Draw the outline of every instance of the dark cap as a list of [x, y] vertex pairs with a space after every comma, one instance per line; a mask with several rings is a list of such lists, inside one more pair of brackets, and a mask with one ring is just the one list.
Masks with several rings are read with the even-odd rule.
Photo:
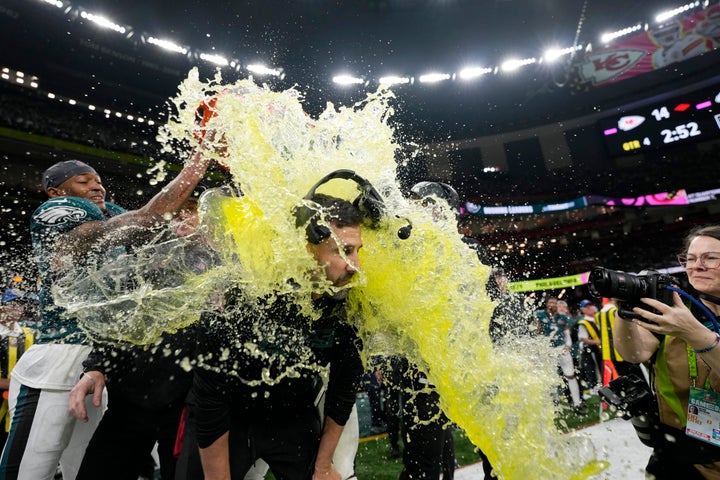
[[445, 200], [451, 208], [457, 210], [460, 205], [460, 200], [459, 195], [453, 187], [445, 183], [439, 182], [432, 182], [424, 181], [413, 185], [410, 191], [411, 194], [419, 198], [424, 198], [434, 196]]
[[579, 303], [579, 307], [582, 308], [583, 308], [590, 305], [594, 305], [592, 301], [585, 299]]
[[42, 180], [43, 189], [47, 192], [48, 189], [52, 187], [57, 187], [67, 180], [74, 176], [89, 173], [98, 174], [95, 170], [84, 162], [77, 160], [69, 160], [56, 163], [50, 167], [43, 173]]

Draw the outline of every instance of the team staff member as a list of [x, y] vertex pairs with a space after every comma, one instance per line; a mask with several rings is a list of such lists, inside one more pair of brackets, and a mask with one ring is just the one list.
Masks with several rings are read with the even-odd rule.
[[[175, 476], [176, 458], [173, 454], [178, 429], [186, 397], [192, 381], [192, 373], [182, 366], [183, 359], [192, 359], [195, 347], [195, 324], [173, 333], [164, 333], [152, 346], [144, 347], [109, 339], [105, 342], [94, 339], [93, 349], [83, 364], [85, 372], [96, 371], [104, 373], [108, 399], [107, 409], [87, 448], [76, 480], [95, 480], [101, 471], [104, 480], [137, 480], [147, 468], [153, 449], [156, 444], [161, 480], [173, 480]], [[185, 279], [184, 273], [201, 274], [216, 264], [215, 253], [208, 247], [204, 237], [196, 232], [198, 222], [197, 199], [190, 197], [167, 228], [150, 243], [142, 246], [143, 254], [136, 264], [133, 257], [122, 256], [122, 264], [151, 283], [153, 288], [162, 289], [180, 287]], [[92, 384], [81, 379], [70, 393], [71, 412], [80, 420], [87, 416], [85, 401]], [[152, 255], [153, 262], [147, 263], [147, 255]]]
[[3, 294], [0, 303], [0, 391], [3, 397], [0, 409], [0, 445], [4, 446], [10, 426], [10, 421], [8, 403], [8, 392], [10, 381], [10, 375], [17, 361], [22, 355], [33, 343], [35, 334], [32, 329], [22, 326], [19, 322], [25, 314], [27, 298], [21, 291], [13, 288], [7, 288]]
[[[615, 346], [626, 361], [638, 363], [652, 361], [652, 382], [658, 403], [659, 429], [646, 471], [658, 480], [683, 479], [720, 479], [720, 447], [712, 432], [701, 441], [702, 425], [698, 426], [696, 422], [706, 425], [711, 420], [716, 427], [720, 421], [717, 394], [720, 390], [720, 335], [714, 331], [712, 319], [696, 305], [687, 308], [678, 294], [674, 293], [674, 305], [669, 306], [655, 299], [643, 298], [642, 302], [660, 313], [653, 313], [648, 309], [636, 307], [632, 310], [642, 318], [615, 322]], [[681, 265], [686, 268], [689, 281], [710, 314], [717, 317], [720, 312], [720, 226], [707, 226], [692, 230], [686, 237], [683, 254], [678, 257]], [[715, 407], [703, 408], [704, 413], [691, 417], [689, 412], [705, 402], [712, 403]]]
[[42, 280], [40, 299], [42, 320], [38, 339], [20, 360], [14, 369], [10, 387], [11, 431], [0, 461], [0, 479], [38, 480], [53, 479], [59, 463], [65, 480], [74, 480], [86, 447], [102, 415], [104, 380], [101, 372], [87, 372], [82, 379], [91, 386], [92, 397], [87, 397], [97, 408], [88, 409], [88, 417], [78, 421], [68, 410], [69, 393], [82, 373], [82, 364], [91, 349], [85, 336], [74, 319], [64, 317], [60, 308], [54, 305], [50, 291], [54, 280], [70, 269], [75, 269], [113, 252], [140, 232], [160, 222], [179, 208], [202, 178], [211, 160], [194, 151], [179, 175], [139, 210], [129, 211], [105, 201], [106, 192], [100, 177], [92, 167], [78, 160], [58, 162], [45, 171], [42, 178], [42, 186], [50, 199], [37, 208], [31, 219], [31, 235], [35, 257]]
[[578, 320], [578, 342], [580, 353], [578, 356], [580, 380], [583, 388], [594, 392], [601, 383], [602, 360], [601, 349], [602, 344], [595, 318], [597, 309], [593, 303], [589, 300], [582, 300], [579, 305], [583, 317]]
[[[428, 381], [426, 373], [419, 370], [416, 365], [409, 363], [405, 358], [397, 357], [387, 364], [394, 369], [387, 373], [394, 386], [396, 396], [399, 392], [402, 400], [402, 421], [401, 432], [403, 436], [404, 451], [402, 455], [403, 467], [399, 480], [435, 480], [441, 477], [446, 480], [454, 479], [455, 461], [455, 447], [451, 423], [440, 407], [440, 397], [435, 387]], [[438, 221], [457, 217], [460, 202], [458, 192], [447, 183], [424, 181], [411, 186], [410, 198], [430, 210], [434, 220]], [[464, 237], [464, 241], [480, 256], [482, 251], [480, 245], [469, 237]], [[438, 200], [446, 202], [449, 208], [443, 206]]]
[[[244, 298], [240, 288], [228, 291], [223, 313], [205, 313], [201, 319], [198, 362], [192, 387], [189, 419], [194, 419], [205, 480], [241, 480], [259, 457], [269, 465], [275, 477], [290, 480], [322, 479], [342, 480], [331, 460], [355, 401], [355, 396], [363, 369], [359, 354], [359, 341], [354, 330], [345, 319], [344, 299], [347, 294], [347, 286], [359, 267], [358, 252], [362, 245], [360, 211], [348, 201], [316, 193], [311, 200], [320, 206], [318, 213], [333, 230], [308, 243], [308, 249], [334, 287], [334, 294], [313, 294], [314, 305], [321, 318], [312, 321], [301, 313], [296, 305], [282, 297], [258, 306], [253, 299]], [[322, 428], [315, 404], [322, 382], [317, 371], [329, 363], [329, 378], [324, 407], [324, 420]]]

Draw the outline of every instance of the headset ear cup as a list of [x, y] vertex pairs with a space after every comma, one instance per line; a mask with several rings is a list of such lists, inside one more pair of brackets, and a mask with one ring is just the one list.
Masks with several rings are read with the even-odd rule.
[[329, 228], [322, 225], [318, 225], [315, 220], [312, 220], [306, 229], [306, 235], [310, 243], [315, 244], [320, 244], [324, 240], [330, 237], [332, 234]]
[[385, 205], [383, 199], [370, 183], [366, 180], [362, 179], [362, 193], [357, 197], [353, 203], [361, 212], [364, 217], [369, 219], [372, 224], [377, 224], [383, 218], [385, 211]]
[[305, 226], [306, 236], [308, 242], [314, 244], [319, 244], [325, 239], [331, 237], [331, 232], [326, 226], [320, 225], [317, 222], [318, 211], [305, 205], [295, 207], [294, 213], [296, 220], [296, 227], [300, 227]]

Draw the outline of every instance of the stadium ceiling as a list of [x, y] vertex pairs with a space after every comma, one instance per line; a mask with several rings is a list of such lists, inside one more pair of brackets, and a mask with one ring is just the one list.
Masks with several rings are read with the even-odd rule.
[[[247, 1], [177, 0], [171, 4], [158, 1], [132, 2], [113, 0], [6, 0], [0, 8], [0, 37], [4, 46], [0, 64], [38, 76], [40, 87], [134, 115], [153, 117], [193, 65], [209, 76], [218, 65], [229, 82], [252, 73], [256, 79], [280, 88], [295, 86], [306, 95], [307, 110], [312, 114], [324, 108], [326, 101], [346, 105], [360, 100], [385, 77], [408, 78], [408, 83], [394, 86], [402, 120], [422, 131], [442, 136], [475, 134], [533, 121], [540, 123], [555, 115], [573, 116], [595, 108], [603, 98], [575, 96], [566, 83], [566, 58], [581, 49], [602, 45], [601, 35], [656, 23], [658, 14], [683, 8], [683, 1], [571, 0], [251, 0]], [[550, 49], [560, 49], [563, 53], [554, 63], [545, 56]], [[707, 2], [695, 2], [684, 8], [701, 8]], [[479, 77], [463, 78], [472, 67]], [[518, 69], [504, 69], [513, 58]], [[618, 95], [609, 88], [603, 95]]]

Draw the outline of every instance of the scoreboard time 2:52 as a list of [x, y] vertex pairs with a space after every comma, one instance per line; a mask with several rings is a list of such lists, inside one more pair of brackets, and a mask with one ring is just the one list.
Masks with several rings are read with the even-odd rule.
[[598, 124], [610, 156], [618, 156], [637, 153], [646, 150], [720, 137], [720, 86], [714, 86], [670, 98], [666, 101], [600, 120]]

